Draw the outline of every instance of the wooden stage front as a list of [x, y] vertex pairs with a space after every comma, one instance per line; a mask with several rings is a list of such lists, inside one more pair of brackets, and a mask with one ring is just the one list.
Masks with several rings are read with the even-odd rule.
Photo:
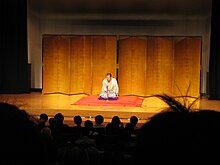
[[[78, 95], [49, 94], [44, 95], [40, 92], [35, 92], [28, 94], [0, 94], [0, 102], [6, 102], [17, 105], [20, 108], [26, 110], [30, 114], [38, 118], [41, 113], [46, 113], [49, 117], [53, 117], [55, 114], [60, 112], [64, 115], [65, 123], [70, 124], [68, 125], [73, 125], [73, 116], [78, 115], [82, 116], [84, 121], [88, 119], [93, 120], [95, 116], [99, 114], [103, 115], [105, 119], [105, 123], [109, 122], [114, 115], [118, 115], [121, 119], [123, 123], [128, 122], [130, 116], [135, 115], [140, 119], [138, 124], [143, 124], [153, 115], [159, 112], [164, 109], [167, 105], [159, 99], [151, 97], [149, 98], [145, 98], [142, 104], [142, 107], [125, 107], [103, 106], [82, 106], [70, 105], [77, 101], [82, 97], [87, 95], [82, 94]], [[203, 98], [198, 101], [198, 108], [203, 109], [211, 109], [215, 110], [220, 111], [220, 101], [216, 100], [210, 100]]]

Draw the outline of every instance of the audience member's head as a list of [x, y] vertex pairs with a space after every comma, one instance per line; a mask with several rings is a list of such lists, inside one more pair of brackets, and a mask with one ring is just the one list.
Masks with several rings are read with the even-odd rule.
[[[47, 149], [41, 135], [39, 131], [35, 122], [33, 122], [33, 118], [23, 110], [21, 110], [17, 107], [13, 105], [6, 103], [0, 103], [0, 117], [1, 115], [0, 126], [1, 133], [0, 140], [0, 144], [1, 148], [0, 150], [1, 160], [0, 160], [2, 164], [24, 164], [24, 165], [28, 164], [48, 164]], [[34, 160], [31, 163], [30, 160]]]
[[137, 125], [138, 121], [138, 117], [134, 116], [131, 116], [130, 118], [130, 122], [133, 127], [135, 127]]
[[40, 114], [39, 122], [38, 123], [38, 128], [41, 130], [44, 126], [45, 128], [46, 123], [48, 120], [48, 115], [45, 113], [41, 113], [43, 114]]
[[56, 118], [57, 122], [57, 126], [63, 126], [64, 118], [63, 114], [59, 113], [55, 114], [54, 118]]
[[95, 124], [97, 124], [101, 125], [104, 121], [104, 117], [102, 115], [99, 115], [95, 116]]
[[44, 121], [45, 122], [49, 121], [48, 120], [48, 115], [46, 113], [42, 113], [41, 112], [40, 117], [39, 119]]
[[41, 132], [41, 134], [44, 138], [49, 139], [53, 136], [51, 134], [51, 129], [48, 127], [43, 127], [40, 132]]
[[75, 116], [74, 116], [73, 120], [76, 125], [77, 126], [81, 126], [82, 122], [82, 120], [81, 116], [77, 115]]
[[88, 136], [90, 132], [91, 130], [92, 132], [93, 126], [93, 122], [91, 120], [87, 120], [84, 122], [83, 135], [84, 135]]
[[194, 164], [219, 164], [220, 161], [217, 150], [219, 149], [220, 145], [220, 112], [212, 110], [191, 110], [186, 107], [178, 102], [173, 100], [171, 97], [166, 96], [166, 99], [164, 96], [164, 101], [170, 105], [170, 109], [162, 112], [155, 115], [146, 123], [142, 126], [138, 135], [136, 151], [135, 156], [135, 160], [137, 164], [143, 162], [147, 162], [150, 164]]
[[58, 163], [62, 165], [89, 165], [89, 159], [88, 155], [85, 150], [84, 148], [79, 145], [72, 144], [68, 144], [60, 148], [60, 151], [58, 157]]
[[57, 124], [57, 119], [53, 117], [49, 119], [49, 124], [50, 128], [55, 128]]
[[122, 123], [119, 117], [120, 116], [113, 116], [111, 122], [112, 125], [116, 127], [121, 127], [122, 125]]

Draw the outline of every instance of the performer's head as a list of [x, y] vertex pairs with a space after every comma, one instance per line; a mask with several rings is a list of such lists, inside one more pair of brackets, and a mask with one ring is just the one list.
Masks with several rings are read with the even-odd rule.
[[109, 83], [111, 81], [112, 75], [111, 73], [107, 73], [106, 75], [106, 79]]

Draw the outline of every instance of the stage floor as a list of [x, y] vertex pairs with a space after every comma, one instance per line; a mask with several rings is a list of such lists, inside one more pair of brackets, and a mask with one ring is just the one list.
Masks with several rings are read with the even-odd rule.
[[[34, 92], [29, 94], [0, 94], [0, 101], [4, 102], [8, 102], [16, 105], [22, 109], [26, 110], [30, 114], [38, 118], [41, 113], [48, 113], [49, 118], [54, 116], [55, 114], [60, 112], [64, 115], [65, 123], [70, 124], [68, 125], [73, 125], [73, 116], [78, 115], [82, 116], [84, 121], [88, 119], [93, 121], [95, 116], [99, 114], [103, 115], [106, 123], [109, 122], [114, 115], [118, 115], [124, 123], [128, 122], [130, 116], [135, 115], [140, 119], [139, 122], [140, 125], [144, 123], [153, 115], [159, 112], [164, 109], [167, 105], [159, 99], [151, 97], [143, 99], [142, 107], [134, 107], [98, 106], [84, 106], [70, 105], [77, 101], [81, 98], [88, 95], [81, 94], [77, 95], [51, 94], [44, 95], [40, 92]], [[198, 101], [198, 108], [203, 109], [211, 109], [215, 110], [220, 111], [220, 101], [216, 100], [210, 100], [203, 98]]]

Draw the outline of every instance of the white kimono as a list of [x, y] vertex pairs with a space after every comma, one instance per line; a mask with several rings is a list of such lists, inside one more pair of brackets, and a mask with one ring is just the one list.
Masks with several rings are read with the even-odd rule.
[[[100, 97], [104, 99], [113, 98], [113, 99], [118, 97], [118, 95], [119, 89], [118, 84], [116, 79], [112, 77], [110, 82], [109, 82], [105, 79], [103, 80], [102, 85], [102, 94], [101, 92]], [[106, 92], [109, 91], [108, 93]]]

